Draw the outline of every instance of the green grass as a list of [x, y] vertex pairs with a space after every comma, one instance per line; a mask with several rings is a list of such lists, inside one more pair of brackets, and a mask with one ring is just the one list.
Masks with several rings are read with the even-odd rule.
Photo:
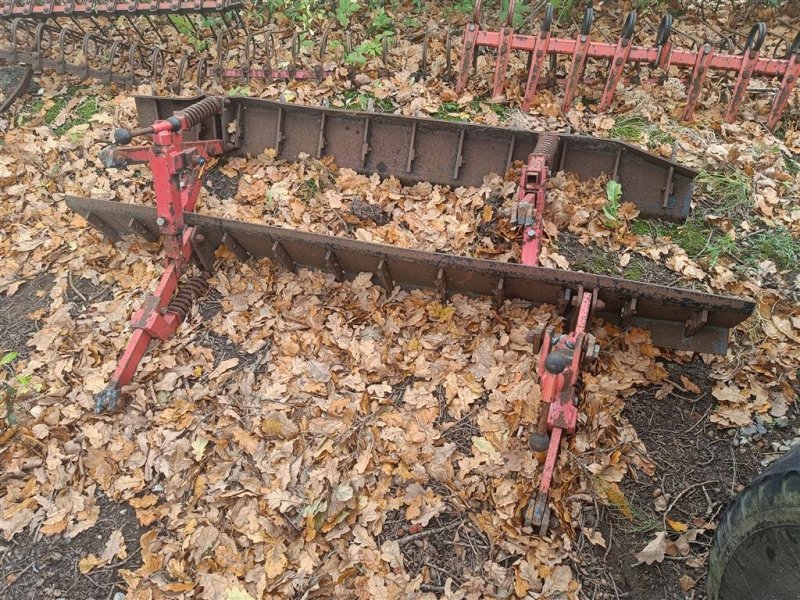
[[[52, 129], [56, 135], [60, 137], [76, 126], [88, 123], [92, 117], [100, 111], [100, 102], [97, 96], [85, 96], [71, 111], [64, 123]], [[53, 104], [45, 111], [44, 120], [47, 125], [52, 125], [65, 108], [70, 100], [84, 86], [70, 86], [65, 94], [58, 96], [53, 99]], [[40, 99], [32, 108], [35, 112], [39, 112], [45, 103]]]
[[432, 116], [437, 119], [453, 121], [464, 121], [468, 120], [465, 116], [464, 109], [456, 102], [453, 101], [449, 102], [444, 102]]
[[639, 258], [633, 258], [623, 270], [623, 275], [625, 279], [633, 281], [643, 281], [647, 275], [644, 261]]
[[[486, 96], [481, 96], [473, 99], [468, 105], [470, 112], [480, 113], [483, 105], [484, 106], [489, 109], [502, 120], [506, 120], [511, 112], [511, 106], [504, 104], [495, 102], [491, 102], [490, 98]], [[463, 112], [463, 108], [457, 106], [456, 110]], [[446, 103], [449, 104], [456, 104], [454, 103]]]
[[676, 141], [675, 137], [661, 130], [644, 117], [635, 115], [618, 118], [610, 132], [611, 137], [633, 142], [644, 143], [650, 148], [655, 148], [664, 144], [672, 145]]
[[695, 180], [701, 192], [705, 197], [706, 204], [711, 212], [717, 215], [729, 217], [741, 217], [753, 206], [752, 179], [742, 171], [735, 168], [730, 168], [723, 171], [701, 171]]
[[614, 261], [606, 253], [600, 252], [594, 256], [581, 258], [574, 261], [572, 265], [573, 269], [596, 274], [611, 274], [616, 272]]
[[797, 271], [800, 264], [800, 240], [795, 239], [787, 229], [783, 228], [759, 232], [746, 238], [734, 239], [725, 235], [716, 228], [702, 221], [700, 217], [695, 216], [683, 224], [678, 224], [655, 220], [640, 219], [633, 222], [632, 231], [639, 235], [649, 235], [655, 238], [669, 238], [676, 244], [685, 250], [688, 256], [712, 266], [723, 256], [729, 258], [737, 265], [746, 269], [755, 269], [760, 261], [769, 260], [774, 262], [779, 271]]
[[741, 242], [742, 258], [752, 266], [763, 260], [772, 260], [775, 264], [779, 271], [796, 271], [800, 266], [800, 240], [796, 240], [787, 229], [780, 228], [769, 231], [763, 231], [748, 237]]
[[800, 162], [788, 156], [784, 156], [784, 160], [785, 168], [788, 174], [795, 176], [800, 172]]

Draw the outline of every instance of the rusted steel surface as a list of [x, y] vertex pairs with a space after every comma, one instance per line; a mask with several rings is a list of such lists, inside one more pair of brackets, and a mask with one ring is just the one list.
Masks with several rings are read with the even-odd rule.
[[45, 19], [58, 17], [107, 16], [198, 13], [226, 11], [243, 8], [243, 3], [239, 0], [110, 0], [106, 1], [52, 0], [3, 0], [0, 12], [0, 19], [24, 18], [29, 19]]
[[[559, 305], [566, 291], [599, 289], [597, 316], [618, 324], [625, 308], [625, 324], [650, 330], [654, 344], [665, 347], [720, 354], [727, 351], [729, 329], [747, 319], [755, 305], [747, 300], [618, 279], [610, 277], [413, 250], [190, 213], [185, 213], [184, 222], [202, 233], [203, 242], [213, 248], [226, 244], [239, 257], [269, 258], [286, 269], [308, 268], [326, 271], [337, 277], [352, 278], [360, 272], [375, 273], [375, 282], [384, 285], [438, 290], [446, 295], [461, 293], [471, 296], [481, 295], [504, 299], [518, 298], [537, 304]], [[156, 208], [67, 196], [67, 205], [104, 233], [110, 231], [119, 236], [158, 232]]]
[[[426, 182], [454, 186], [480, 186], [490, 173], [504, 175], [515, 161], [526, 162], [543, 134], [522, 130], [387, 114], [349, 111], [289, 104], [262, 99], [229, 97], [222, 115], [206, 120], [197, 131], [187, 133], [186, 139], [224, 139], [232, 154], [256, 155], [269, 148], [277, 149], [277, 158], [293, 161], [302, 153], [315, 157], [332, 156], [338, 166], [364, 173], [396, 177], [404, 183]], [[696, 172], [677, 163], [652, 155], [623, 142], [576, 135], [559, 134], [553, 171], [574, 172], [582, 178], [592, 178], [605, 174], [618, 180], [622, 186], [623, 200], [633, 202], [643, 217], [682, 221], [688, 216]], [[139, 123], [146, 124], [168, 117], [203, 98], [171, 98], [151, 96], [136, 96]]]
[[[540, 78], [544, 57], [550, 55], [554, 63], [558, 56], [570, 57], [562, 108], [565, 112], [571, 106], [588, 59], [608, 61], [609, 73], [599, 108], [602, 112], [608, 109], [626, 66], [637, 68], [641, 65], [656, 67], [666, 74], [673, 67], [691, 71], [688, 81], [687, 104], [683, 114], [685, 120], [691, 119], [696, 105], [701, 98], [704, 82], [711, 71], [737, 73], [736, 82], [724, 119], [731, 123], [745, 95], [747, 83], [753, 75], [781, 79], [767, 119], [768, 127], [775, 128], [800, 76], [800, 31], [793, 40], [775, 46], [774, 56], [765, 56], [762, 48], [767, 34], [766, 24], [759, 21], [751, 28], [739, 54], [733, 54], [735, 44], [727, 37], [722, 40], [720, 51], [685, 34], [681, 35], [694, 41], [692, 49], [673, 48], [671, 39], [673, 32], [673, 18], [669, 13], [661, 20], [654, 46], [635, 45], [632, 41], [637, 20], [635, 10], [628, 14], [617, 43], [591, 41], [590, 34], [595, 20], [592, 7], [587, 7], [578, 35], [574, 40], [551, 36], [553, 8], [548, 4], [544, 10], [539, 32], [530, 35], [512, 30], [510, 17], [496, 32], [482, 29], [481, 0], [475, 0], [473, 15], [464, 32], [461, 59], [455, 92], [463, 93], [474, 63], [474, 58], [481, 47], [492, 49], [496, 57], [493, 84], [493, 95], [498, 96], [503, 93], [510, 53], [517, 51], [529, 55], [528, 81], [523, 98], [523, 111], [529, 109]], [[786, 48], [785, 54], [777, 55], [780, 48]]]

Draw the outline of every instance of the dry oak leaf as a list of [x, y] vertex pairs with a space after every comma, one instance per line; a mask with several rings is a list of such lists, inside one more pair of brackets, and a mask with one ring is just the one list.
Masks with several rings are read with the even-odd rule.
[[280, 539], [266, 552], [264, 568], [266, 574], [269, 579], [274, 579], [283, 574], [286, 569], [288, 562], [286, 555], [286, 548], [282, 539]]
[[679, 580], [679, 584], [681, 588], [684, 592], [687, 592], [695, 587], [696, 581], [691, 577], [687, 575], [683, 575]]
[[666, 542], [666, 532], [663, 531], [656, 534], [655, 538], [649, 542], [643, 550], [635, 554], [634, 557], [640, 564], [644, 563], [651, 566], [655, 561], [659, 563], [664, 560], [667, 543]]

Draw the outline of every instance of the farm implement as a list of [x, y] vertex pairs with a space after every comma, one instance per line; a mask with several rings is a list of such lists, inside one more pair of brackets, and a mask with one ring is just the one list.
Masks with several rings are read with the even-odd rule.
[[[350, 31], [327, 29], [307, 39], [297, 32], [278, 32], [272, 26], [262, 31], [248, 31], [241, 13], [244, 5], [237, 0], [132, 0], [81, 4], [74, 0], [5, 0], [0, 18], [0, 61], [27, 66], [31, 74], [49, 70], [130, 88], [143, 83], [164, 85], [172, 94], [200, 94], [209, 80], [226, 87], [245, 85], [252, 81], [317, 80], [336, 75], [354, 77], [358, 69], [346, 60], [358, 43]], [[624, 78], [635, 84], [642, 81], [665, 82], [668, 77], [682, 77], [686, 83], [686, 104], [681, 117], [690, 120], [702, 98], [705, 84], [715, 73], [733, 74], [724, 120], [732, 123], [749, 91], [776, 89], [765, 124], [774, 129], [796, 90], [800, 71], [800, 36], [771, 44], [771, 56], [767, 49], [768, 28], [762, 21], [755, 24], [746, 36], [721, 32], [715, 45], [678, 30], [671, 15], [665, 15], [657, 28], [645, 23], [655, 36], [653, 47], [633, 43], [638, 23], [635, 11], [627, 14], [617, 40], [596, 25], [592, 7], [586, 10], [576, 38], [562, 38], [554, 36], [554, 9], [548, 3], [536, 34], [524, 33], [512, 27], [515, 1], [511, 0], [504, 24], [495, 31], [482, 25], [482, 0], [476, 0], [470, 21], [465, 26], [457, 67], [453, 68], [455, 32], [427, 32], [418, 43], [420, 61], [414, 65], [414, 78], [423, 79], [431, 75], [430, 65], [439, 58], [439, 77], [453, 84], [458, 95], [465, 91], [480, 54], [494, 55], [493, 99], [502, 100], [511, 72], [513, 54], [527, 57], [525, 88], [520, 93], [522, 110], [530, 111], [539, 86], [564, 86], [561, 108], [566, 112], [579, 94], [580, 84], [604, 86], [596, 108], [607, 112]], [[378, 76], [410, 67], [392, 55], [389, 36], [380, 41]], [[187, 45], [177, 51], [166, 42], [170, 25], [182, 36], [189, 34], [204, 42], [195, 48]], [[207, 19], [207, 30], [186, 18], [183, 32], [170, 15], [190, 15], [196, 13], [218, 13], [219, 19]], [[606, 64], [603, 79], [586, 73], [596, 70], [592, 62]], [[605, 41], [591, 40], [592, 30], [600, 31]], [[691, 47], [682, 49], [673, 41], [679, 37]], [[444, 47], [444, 57], [434, 55], [433, 49]], [[758, 80], [760, 89], [749, 85]]]
[[[581, 136], [516, 130], [401, 116], [309, 107], [249, 98], [208, 96], [189, 99], [141, 96], [136, 99], [141, 129], [117, 129], [114, 144], [103, 151], [100, 159], [109, 169], [147, 162], [153, 173], [156, 207], [67, 196], [66, 204], [113, 242], [128, 234], [165, 242], [164, 272], [155, 293], [147, 295], [132, 321], [133, 334], [106, 389], [95, 397], [96, 411], [116, 408], [124, 386], [131, 381], [151, 340], [169, 338], [188, 315], [193, 301], [207, 289], [206, 275], [214, 270], [215, 252], [223, 246], [240, 260], [267, 258], [290, 273], [303, 268], [323, 270], [338, 282], [368, 272], [389, 294], [396, 287], [433, 289], [445, 303], [453, 294], [490, 296], [498, 306], [513, 298], [553, 306], [564, 322], [563, 329], [543, 323], [528, 336], [539, 357], [537, 372], [544, 402], [537, 424], [531, 426], [529, 443], [533, 451], [546, 453], [539, 489], [524, 512], [525, 523], [544, 531], [550, 518], [548, 498], [563, 435], [576, 431], [581, 371], [601, 350], [590, 330], [594, 319], [647, 330], [657, 346], [721, 354], [727, 351], [729, 330], [750, 316], [754, 304], [746, 300], [538, 266], [548, 177], [561, 169], [588, 178], [604, 175], [621, 183], [625, 200], [634, 202], [642, 215], [682, 222], [688, 215], [695, 171], [620, 142]], [[271, 148], [280, 160], [295, 161], [305, 157], [333, 157], [338, 166], [411, 183], [422, 181], [449, 186], [480, 185], [489, 173], [504, 174], [522, 164], [518, 194], [511, 218], [520, 230], [522, 248], [521, 265], [414, 250], [203, 215], [195, 211], [207, 163], [211, 157], [256, 155]], [[144, 145], [130, 145], [137, 139], [148, 140]]]
[[[785, 55], [778, 57], [763, 56], [762, 50], [767, 34], [767, 26], [761, 21], [754, 25], [745, 40], [740, 54], [721, 52], [709, 43], [681, 33], [695, 46], [691, 49], [676, 48], [673, 43], [674, 19], [669, 13], [663, 17], [656, 33], [655, 46], [640, 46], [632, 43], [638, 16], [634, 10], [627, 15], [616, 43], [593, 41], [590, 37], [594, 21], [594, 10], [590, 7], [586, 9], [578, 34], [574, 39], [559, 38], [552, 35], [553, 5], [547, 4], [538, 34], [526, 34], [516, 31], [512, 25], [516, 0], [510, 0], [505, 23], [497, 30], [493, 31], [482, 28], [481, 0], [475, 0], [472, 18], [465, 29], [455, 92], [462, 93], [481, 49], [490, 49], [496, 56], [492, 92], [494, 97], [502, 96], [508, 76], [509, 61], [513, 52], [527, 53], [527, 77], [522, 100], [522, 110], [529, 111], [544, 70], [545, 58], [549, 56], [550, 72], [546, 75], [553, 84], [555, 80], [559, 57], [568, 57], [569, 63], [565, 77], [560, 80], [564, 90], [561, 106], [563, 112], [569, 110], [578, 92], [578, 86], [583, 80], [589, 58], [608, 63], [608, 74], [598, 107], [601, 112], [608, 110], [627, 65], [635, 71], [633, 79], [641, 80], [641, 67], [646, 66], [661, 73], [662, 80], [672, 70], [681, 68], [688, 72], [685, 107], [682, 114], [682, 120], [690, 120], [701, 97], [705, 81], [713, 72], [731, 72], [737, 74], [724, 116], [727, 123], [733, 121], [753, 77], [778, 78], [780, 82], [767, 119], [767, 126], [771, 129], [776, 126], [800, 78], [800, 31], [791, 43], [785, 41], [774, 49], [785, 47]], [[730, 38], [725, 37], [725, 46], [732, 46]]]

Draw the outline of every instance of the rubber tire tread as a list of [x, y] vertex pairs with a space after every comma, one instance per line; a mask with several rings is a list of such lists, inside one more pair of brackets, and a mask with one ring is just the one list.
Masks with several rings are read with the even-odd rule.
[[[795, 447], [755, 478], [734, 500], [727, 508], [717, 528], [710, 554], [707, 584], [709, 600], [797, 600], [800, 596], [800, 445]], [[776, 550], [772, 542], [783, 543], [783, 549]]]

